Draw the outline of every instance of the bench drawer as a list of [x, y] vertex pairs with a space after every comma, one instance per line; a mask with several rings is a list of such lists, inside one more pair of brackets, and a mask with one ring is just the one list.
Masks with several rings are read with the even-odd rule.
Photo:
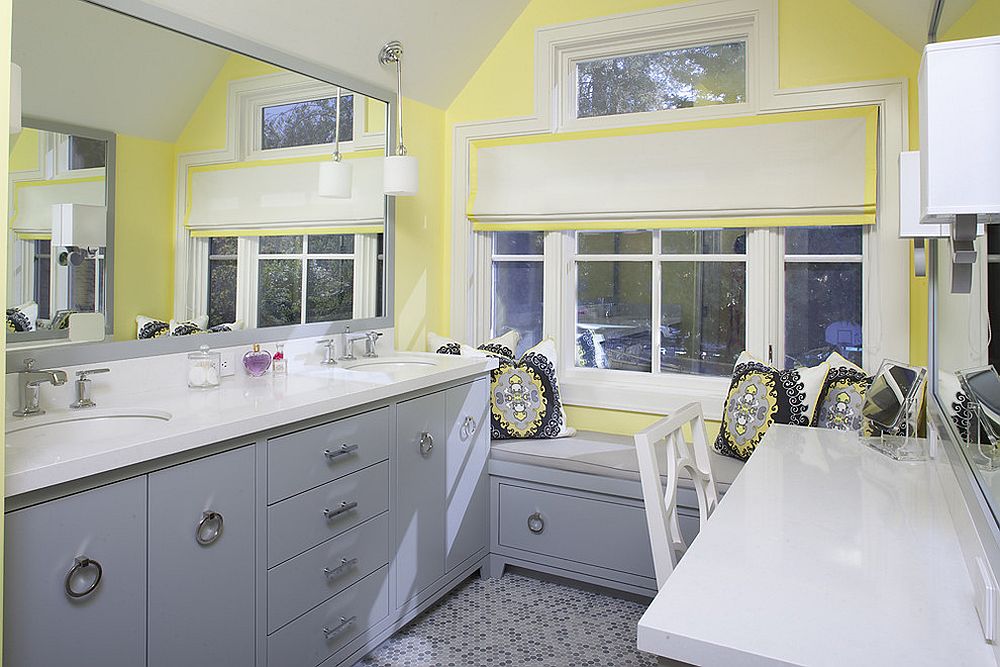
[[388, 514], [382, 514], [279, 565], [268, 572], [268, 600], [267, 604], [268, 632], [273, 632], [299, 615], [350, 586], [388, 563]]
[[499, 485], [499, 541], [501, 545], [553, 557], [647, 577], [655, 577], [644, 509], [638, 506], [504, 484]]
[[301, 492], [318, 486], [387, 459], [389, 434], [388, 407], [376, 410], [268, 440], [268, 504], [274, 503]]
[[382, 462], [268, 507], [268, 567], [274, 566], [358, 525], [388, 509], [388, 462]]
[[388, 616], [388, 590], [387, 579], [388, 567], [383, 567], [281, 629], [267, 639], [267, 664], [282, 667], [314, 667], [372, 626]]

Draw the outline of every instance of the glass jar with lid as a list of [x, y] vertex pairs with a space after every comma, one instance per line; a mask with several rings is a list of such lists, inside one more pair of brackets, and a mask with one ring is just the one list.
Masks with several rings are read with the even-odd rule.
[[188, 387], [196, 389], [211, 389], [219, 386], [220, 380], [221, 354], [216, 351], [211, 351], [208, 345], [201, 345], [199, 350], [188, 354]]

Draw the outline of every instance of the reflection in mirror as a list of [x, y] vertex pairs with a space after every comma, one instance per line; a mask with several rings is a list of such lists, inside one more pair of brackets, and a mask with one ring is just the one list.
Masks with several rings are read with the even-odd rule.
[[[26, 129], [12, 139], [9, 230], [8, 337], [17, 347], [74, 341], [66, 333], [71, 313], [104, 312], [110, 340], [119, 341], [383, 317], [385, 313], [385, 199], [382, 188], [387, 106], [383, 101], [304, 76], [78, 0], [14, 0], [13, 59], [22, 69], [22, 98]], [[340, 154], [354, 167], [350, 198], [320, 198], [317, 187], [320, 164], [330, 160], [338, 117], [339, 91]], [[63, 332], [59, 341], [43, 340], [38, 330]], [[100, 206], [106, 215], [99, 225], [94, 208]]]
[[864, 443], [892, 459], [904, 461], [922, 461], [929, 457], [926, 441], [918, 437], [918, 423], [921, 410], [926, 369], [886, 360], [882, 364], [865, 393], [865, 399], [861, 413], [872, 425], [876, 435], [864, 438]]

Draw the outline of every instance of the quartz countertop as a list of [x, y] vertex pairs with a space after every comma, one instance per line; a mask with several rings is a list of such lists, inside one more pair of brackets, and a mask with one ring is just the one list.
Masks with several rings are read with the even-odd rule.
[[[6, 423], [5, 497], [10, 497], [140, 464], [220, 442], [247, 437], [293, 423], [354, 408], [450, 382], [473, 378], [496, 367], [496, 359], [415, 353], [407, 353], [392, 357], [379, 357], [384, 361], [415, 359], [431, 361], [434, 365], [369, 367], [352, 370], [343, 366], [301, 365], [291, 367], [287, 376], [268, 375], [254, 379], [241, 372], [223, 380], [218, 389], [202, 390], [173, 387], [142, 392], [121, 392], [102, 395], [96, 408], [80, 410], [50, 407], [45, 415], [23, 418], [7, 416]], [[54, 433], [72, 433], [71, 437], [44, 435], [45, 428], [20, 429], [29, 426], [92, 416], [140, 414], [169, 413], [170, 420], [106, 419], [99, 429], [63, 423]]]

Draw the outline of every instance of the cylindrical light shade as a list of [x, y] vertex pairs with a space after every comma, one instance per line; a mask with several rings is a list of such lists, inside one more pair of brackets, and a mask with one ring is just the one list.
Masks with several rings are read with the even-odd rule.
[[352, 190], [352, 181], [353, 165], [348, 162], [329, 160], [319, 164], [318, 194], [322, 197], [335, 198], [350, 198]]
[[416, 195], [418, 191], [418, 158], [408, 155], [386, 157], [384, 165], [384, 194], [392, 196], [409, 196]]
[[10, 106], [9, 110], [10, 134], [16, 134], [22, 131], [21, 79], [21, 69], [19, 65], [11, 63], [10, 68]]

